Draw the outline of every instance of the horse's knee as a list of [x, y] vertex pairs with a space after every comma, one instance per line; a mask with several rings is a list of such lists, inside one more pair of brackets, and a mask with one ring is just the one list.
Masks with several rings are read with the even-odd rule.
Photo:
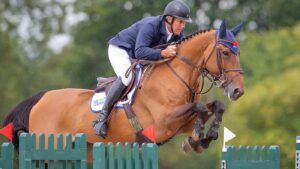
[[202, 102], [197, 102], [199, 103], [196, 103], [193, 109], [193, 111], [203, 113], [209, 112], [209, 110], [206, 104]]
[[224, 103], [218, 100], [216, 100], [212, 102], [207, 104], [207, 107], [214, 113], [216, 113], [221, 114], [225, 112], [225, 107]]
[[225, 106], [223, 102], [217, 100], [215, 103], [215, 106], [218, 111], [218, 113], [222, 113], [225, 112]]

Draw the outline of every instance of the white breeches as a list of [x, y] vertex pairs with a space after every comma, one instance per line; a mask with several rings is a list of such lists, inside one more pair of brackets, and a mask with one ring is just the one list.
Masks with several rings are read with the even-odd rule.
[[130, 58], [127, 52], [123, 49], [117, 46], [113, 45], [109, 45], [108, 50], [108, 54], [110, 62], [117, 76], [121, 77], [122, 81], [124, 85], [128, 86], [132, 78], [132, 74], [130, 73], [129, 77], [127, 78], [126, 79], [125, 74], [127, 70], [131, 65]]

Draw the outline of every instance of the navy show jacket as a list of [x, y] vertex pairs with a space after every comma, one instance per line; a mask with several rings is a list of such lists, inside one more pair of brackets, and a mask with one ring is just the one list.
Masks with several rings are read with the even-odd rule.
[[[107, 42], [112, 45], [118, 46], [126, 50], [130, 57], [134, 59], [154, 60], [158, 60], [162, 58], [160, 54], [162, 49], [153, 49], [153, 47], [159, 45], [167, 43], [167, 35], [165, 21], [163, 16], [150, 16], [152, 17], [147, 17], [140, 20], [135, 23], [129, 27], [121, 31]], [[182, 33], [177, 36], [172, 35], [171, 39], [168, 42], [173, 42], [182, 39], [184, 35]]]

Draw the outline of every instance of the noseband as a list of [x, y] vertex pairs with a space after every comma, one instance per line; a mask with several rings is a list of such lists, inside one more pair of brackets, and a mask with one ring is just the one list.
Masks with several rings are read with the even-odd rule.
[[[236, 76], [235, 76], [230, 80], [229, 81], [225, 73], [232, 72], [237, 72], [241, 74], [243, 74], [243, 70], [241, 68], [229, 69], [225, 69], [223, 64], [223, 60], [222, 58], [220, 49], [216, 47], [219, 44], [221, 44], [221, 42], [227, 42], [231, 43], [230, 41], [224, 40], [218, 40], [214, 46], [214, 47], [207, 59], [204, 63], [203, 65], [199, 66], [199, 73], [207, 72], [203, 74], [207, 74], [211, 75], [212, 78], [213, 76], [214, 81], [220, 81], [220, 87], [224, 88], [228, 86]], [[210, 58], [211, 58], [212, 54], [215, 49], [216, 49], [217, 57], [217, 64], [219, 71], [219, 75], [214, 75], [216, 74], [211, 73], [206, 69], [206, 65]], [[237, 57], [238, 54], [236, 54], [234, 55]]]
[[[201, 88], [199, 92], [196, 91], [189, 86], [187, 82], [185, 82], [183, 78], [182, 79], [170, 64], [170, 62], [167, 62], [167, 65], [176, 76], [189, 90], [192, 94], [191, 98], [192, 102], [194, 102], [195, 96], [200, 94], [204, 94], [208, 92], [212, 89], [213, 85], [217, 85], [217, 82], [221, 82], [220, 83], [219, 87], [224, 88], [228, 86], [233, 80], [236, 76], [234, 76], [230, 81], [227, 77], [226, 74], [229, 72], [237, 72], [241, 74], [243, 74], [243, 70], [241, 68], [229, 69], [225, 69], [223, 64], [223, 60], [221, 54], [221, 52], [219, 48], [217, 48], [217, 45], [224, 41], [224, 42], [228, 42], [230, 41], [222, 40], [217, 40], [212, 50], [206, 60], [199, 65], [195, 65], [192, 61], [185, 56], [178, 58], [192, 67], [192, 68], [197, 70], [197, 71], [201, 76], [202, 77]], [[206, 65], [212, 56], [212, 55], [215, 50], [216, 50], [217, 58], [217, 65], [219, 70], [219, 74], [214, 74], [208, 71], [206, 67]], [[210, 86], [204, 93], [203, 91], [204, 85], [204, 81], [205, 77], [211, 82]], [[237, 58], [237, 53], [236, 56]]]

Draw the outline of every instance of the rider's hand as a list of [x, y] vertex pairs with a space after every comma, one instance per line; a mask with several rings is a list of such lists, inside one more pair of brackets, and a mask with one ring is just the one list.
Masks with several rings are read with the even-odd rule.
[[170, 45], [169, 47], [168, 45], [166, 49], [165, 47], [165, 49], [161, 51], [161, 55], [163, 58], [167, 58], [176, 56], [177, 52], [176, 51], [176, 45]]

